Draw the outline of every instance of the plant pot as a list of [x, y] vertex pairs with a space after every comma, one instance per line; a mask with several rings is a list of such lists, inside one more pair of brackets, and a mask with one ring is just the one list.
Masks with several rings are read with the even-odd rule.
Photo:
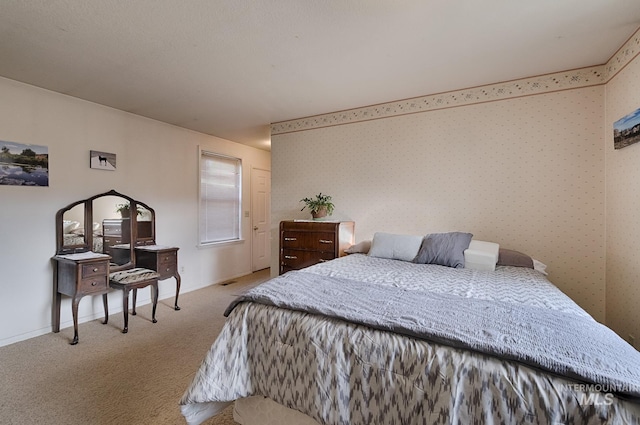
[[313, 219], [322, 218], [327, 216], [327, 209], [326, 207], [322, 207], [316, 211], [312, 211], [312, 217]]
[[129, 218], [130, 216], [130, 210], [121, 210], [120, 213], [122, 218]]

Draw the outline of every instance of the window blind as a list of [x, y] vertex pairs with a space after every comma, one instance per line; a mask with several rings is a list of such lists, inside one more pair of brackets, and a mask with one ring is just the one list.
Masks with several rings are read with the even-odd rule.
[[236, 240], [240, 240], [241, 196], [241, 159], [229, 157], [201, 150], [200, 166], [200, 244], [208, 244]]

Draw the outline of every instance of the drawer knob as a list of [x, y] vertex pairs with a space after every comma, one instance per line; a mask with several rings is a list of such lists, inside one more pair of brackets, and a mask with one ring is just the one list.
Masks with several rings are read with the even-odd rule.
[[91, 283], [91, 286], [97, 286], [98, 282], [95, 281]]
[[333, 242], [332, 240], [328, 240], [320, 239], [319, 242], [323, 244], [332, 244]]
[[166, 270], [168, 273], [171, 269], [170, 268], [166, 268]]
[[98, 270], [98, 268], [93, 268], [93, 272], [97, 272]]
[[285, 255], [284, 258], [289, 259], [297, 259], [297, 256], [293, 256]]
[[297, 238], [293, 237], [285, 237], [284, 240], [287, 241], [297, 241]]

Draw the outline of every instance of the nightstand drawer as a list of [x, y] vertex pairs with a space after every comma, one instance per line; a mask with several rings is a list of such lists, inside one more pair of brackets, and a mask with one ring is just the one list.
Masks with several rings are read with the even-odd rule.
[[106, 275], [101, 276], [97, 276], [92, 278], [88, 278], [82, 279], [79, 283], [78, 293], [87, 294], [97, 292], [103, 292], [108, 289], [108, 280]]
[[106, 276], [107, 272], [108, 264], [107, 262], [101, 262], [97, 263], [83, 264], [82, 267], [81, 277], [84, 279], [96, 276]]

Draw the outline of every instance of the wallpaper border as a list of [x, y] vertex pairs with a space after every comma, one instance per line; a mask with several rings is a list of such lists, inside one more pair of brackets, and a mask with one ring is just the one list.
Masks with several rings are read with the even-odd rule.
[[607, 82], [616, 75], [637, 56], [640, 54], [640, 29], [627, 40], [627, 41], [609, 60], [605, 65], [606, 81]]
[[423, 96], [368, 106], [275, 123], [271, 123], [271, 136], [276, 135], [359, 122], [461, 106], [520, 97], [599, 85], [604, 84], [619, 72], [640, 53], [640, 29], [612, 56], [606, 64], [498, 83], [442, 93]]

